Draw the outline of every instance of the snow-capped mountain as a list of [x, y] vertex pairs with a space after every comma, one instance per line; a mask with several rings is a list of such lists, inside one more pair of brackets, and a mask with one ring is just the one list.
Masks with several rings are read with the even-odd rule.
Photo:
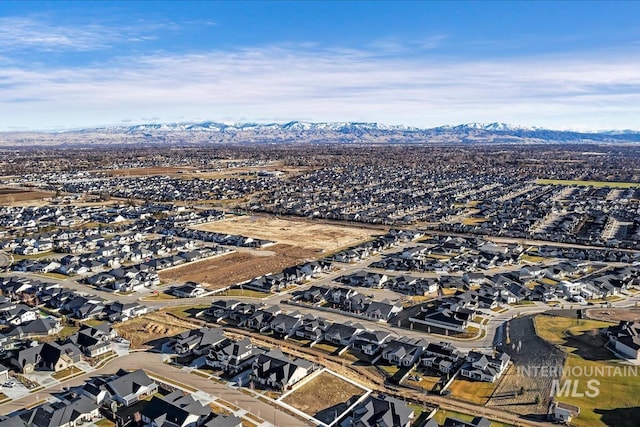
[[112, 126], [51, 133], [43, 132], [26, 132], [0, 133], [0, 145], [14, 145], [109, 144], [173, 144], [234, 143], [356, 143], [361, 144], [384, 143], [407, 143], [460, 144], [487, 143], [511, 144], [538, 143], [640, 143], [640, 131], [577, 132], [518, 126], [502, 123], [471, 123], [425, 129], [405, 126], [393, 126], [376, 123], [358, 122], [335, 122], [317, 123], [301, 121], [293, 121], [285, 123], [224, 123], [207, 121], [198, 123], [157, 123], [128, 126]]

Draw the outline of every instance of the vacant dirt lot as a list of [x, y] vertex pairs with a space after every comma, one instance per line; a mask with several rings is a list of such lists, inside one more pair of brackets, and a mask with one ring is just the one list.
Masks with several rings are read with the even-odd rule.
[[308, 249], [332, 251], [345, 246], [350, 246], [368, 239], [372, 236], [372, 231], [361, 228], [311, 222], [300, 220], [293, 220], [259, 216], [239, 216], [198, 226], [197, 229], [223, 233], [238, 234], [255, 238], [265, 239]]
[[364, 394], [365, 390], [328, 372], [323, 372], [284, 398], [282, 401], [306, 413], [323, 422], [333, 420], [344, 412], [344, 410], [360, 396]]
[[185, 265], [180, 267], [159, 272], [161, 280], [171, 283], [180, 283], [188, 281], [199, 283], [210, 289], [218, 289], [270, 273], [278, 273], [287, 267], [299, 264], [307, 260], [317, 258], [318, 254], [314, 251], [289, 245], [278, 244], [261, 250], [244, 250], [226, 255]]
[[551, 368], [561, 369], [566, 358], [566, 354], [552, 344], [539, 337], [536, 333], [532, 316], [524, 316], [509, 321], [509, 332], [510, 344], [504, 345], [501, 349], [510, 355], [514, 366], [507, 371], [488, 401], [487, 406], [498, 407], [519, 414], [544, 414], [549, 405], [552, 378], [548, 376], [539, 376], [528, 374], [520, 369], [533, 366], [543, 366]]
[[40, 191], [32, 191], [20, 189], [6, 188], [0, 188], [0, 203], [10, 203], [43, 199], [49, 197], [50, 197], [54, 194], [52, 193]]
[[131, 342], [131, 349], [148, 347], [154, 345], [154, 341], [167, 338], [194, 327], [192, 323], [180, 320], [163, 312], [153, 312], [137, 318], [114, 325], [120, 336]]
[[618, 322], [622, 320], [629, 321], [640, 322], [640, 308], [596, 308], [587, 310], [587, 316], [590, 318], [605, 321], [614, 322]]

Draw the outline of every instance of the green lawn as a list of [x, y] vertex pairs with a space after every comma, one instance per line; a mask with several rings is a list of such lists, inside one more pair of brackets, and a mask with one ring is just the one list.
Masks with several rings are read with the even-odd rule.
[[633, 188], [640, 187], [640, 183], [632, 182], [617, 182], [595, 181], [567, 180], [541, 179], [536, 181], [536, 184], [541, 185], [554, 185], [577, 186], [607, 187], [612, 188]]
[[48, 255], [52, 254], [52, 251], [46, 251], [48, 252], [43, 252], [36, 254], [32, 255], [28, 255], [12, 254], [14, 261], [18, 261], [24, 259], [28, 259], [35, 260], [40, 259]]
[[422, 389], [427, 392], [432, 390], [436, 384], [440, 381], [440, 376], [431, 376], [419, 373], [413, 373], [413, 375], [417, 375], [421, 379], [418, 381], [416, 381], [409, 379], [406, 380], [406, 384], [413, 387], [417, 387]]
[[487, 221], [487, 218], [469, 218], [471, 217], [463, 219], [462, 224], [467, 225], [476, 225]]
[[412, 425], [414, 427], [418, 427], [424, 424], [427, 418], [430, 414], [430, 409], [424, 406], [418, 404], [412, 403], [407, 403], [407, 406], [414, 410], [414, 421]]
[[[558, 397], [559, 401], [579, 406], [581, 410], [580, 415], [572, 421], [572, 425], [579, 427], [604, 427], [608, 426], [625, 427], [635, 427], [640, 416], [639, 400], [640, 392], [640, 377], [636, 376], [630, 371], [628, 375], [609, 375], [608, 367], [618, 367], [622, 369], [623, 365], [615, 361], [587, 360], [575, 354], [569, 354], [565, 366], [570, 368], [581, 367], [588, 376], [571, 376], [563, 377], [563, 381], [568, 379], [578, 381], [577, 390], [582, 393], [588, 392], [587, 381], [594, 380], [599, 381], [599, 385], [595, 385], [600, 393], [596, 396], [572, 397], [572, 392], [567, 396], [563, 395]], [[572, 389], [576, 385], [572, 383]], [[640, 372], [639, 368], [636, 372]]]
[[89, 319], [81, 322], [82, 324], [90, 326], [96, 326], [106, 322], [103, 320], [93, 319]]
[[64, 326], [58, 334], [58, 336], [62, 339], [67, 338], [72, 335], [76, 333], [79, 329], [79, 327], [75, 326]]
[[520, 256], [520, 260], [530, 262], [537, 263], [545, 261], [547, 258], [540, 256], [532, 255], [528, 254], [524, 254]]
[[533, 301], [525, 300], [521, 300], [521, 301], [514, 303], [508, 305], [514, 306], [518, 306], [533, 305], [534, 303]]
[[51, 376], [56, 379], [60, 380], [77, 374], [84, 373], [81, 369], [74, 366], [70, 367], [54, 373]]
[[176, 299], [177, 299], [177, 297], [163, 292], [158, 292], [153, 295], [147, 296], [140, 298], [140, 300], [145, 301], [169, 300]]
[[566, 344], [567, 337], [573, 335], [573, 336], [580, 335], [586, 332], [592, 334], [595, 330], [613, 325], [613, 323], [593, 320], [587, 320], [544, 315], [539, 315], [534, 318], [534, 322], [538, 336], [551, 343], [562, 345]]
[[306, 346], [310, 344], [311, 342], [311, 340], [298, 337], [294, 336], [295, 337], [291, 337], [287, 338], [287, 342], [290, 342], [300, 346]]
[[494, 383], [479, 381], [473, 381], [457, 377], [447, 390], [451, 391], [451, 396], [467, 402], [482, 405], [486, 404], [488, 400], [497, 386], [499, 381]]
[[339, 347], [336, 346], [330, 343], [323, 341], [313, 346], [313, 348], [324, 352], [328, 354], [331, 354], [337, 351]]
[[395, 365], [389, 364], [381, 359], [376, 365], [379, 369], [383, 371], [388, 377], [392, 377], [398, 372], [400, 368], [399, 367]]
[[210, 307], [210, 305], [197, 305], [193, 306], [182, 306], [170, 308], [165, 310], [165, 311], [173, 314], [180, 317], [185, 318], [193, 318], [198, 313]]
[[[640, 390], [640, 379], [636, 374], [640, 373], [640, 368], [624, 370], [629, 365], [622, 365], [604, 346], [606, 340], [601, 334], [597, 333], [598, 329], [611, 325], [613, 323], [590, 320], [582, 320], [548, 316], [536, 316], [535, 322], [538, 335], [548, 341], [559, 345], [568, 355], [564, 369], [570, 368], [560, 384], [561, 388], [565, 380], [572, 380], [570, 392], [556, 397], [559, 401], [579, 406], [581, 410], [580, 415], [572, 421], [572, 425], [580, 427], [603, 427], [611, 425], [618, 427], [635, 427], [640, 416], [639, 402]], [[596, 396], [586, 394], [590, 391], [587, 382], [596, 379], [599, 383], [592, 384], [600, 393]], [[575, 386], [578, 395], [574, 395], [572, 391]], [[585, 396], [578, 396], [581, 392]]]
[[251, 297], [252, 298], [265, 298], [270, 296], [271, 294], [263, 292], [253, 290], [245, 289], [233, 288], [235, 289], [230, 289], [220, 293], [220, 295], [229, 296]]

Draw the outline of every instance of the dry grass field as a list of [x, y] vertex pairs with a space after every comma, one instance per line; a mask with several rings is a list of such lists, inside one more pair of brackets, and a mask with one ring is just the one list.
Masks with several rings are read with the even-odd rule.
[[480, 405], [485, 405], [492, 395], [498, 384], [498, 382], [494, 383], [477, 381], [473, 381], [461, 378], [455, 379], [449, 388], [453, 397], [463, 400], [463, 401]]
[[120, 336], [129, 341], [131, 349], [136, 349], [143, 348], [152, 345], [148, 343], [156, 340], [170, 337], [179, 333], [193, 328], [194, 324], [186, 320], [182, 321], [163, 312], [154, 312], [115, 325], [115, 328]]
[[7, 203], [12, 204], [16, 202], [23, 202], [35, 200], [40, 200], [45, 198], [52, 197], [55, 193], [48, 192], [9, 188], [0, 188], [0, 203], [6, 204]]
[[141, 176], [164, 175], [172, 175], [185, 173], [192, 172], [195, 168], [187, 167], [147, 167], [145, 168], [115, 169], [104, 171], [110, 176], [128, 176], [137, 177]]
[[161, 280], [170, 283], [182, 283], [188, 281], [199, 283], [209, 289], [218, 289], [254, 278], [269, 273], [277, 273], [288, 267], [316, 258], [318, 254], [314, 251], [289, 245], [278, 244], [261, 250], [243, 250], [229, 254], [163, 271], [159, 273]]
[[330, 418], [336, 414], [339, 416], [346, 408], [342, 408], [346, 402], [352, 402], [364, 394], [365, 390], [326, 371], [321, 373], [284, 398], [282, 401], [307, 414], [308, 414], [321, 421]]
[[195, 228], [214, 232], [245, 235], [250, 237], [270, 240], [307, 249], [333, 251], [365, 241], [371, 238], [373, 231], [362, 228], [312, 222], [300, 220], [293, 220], [270, 217], [256, 216], [237, 216], [195, 227]]
[[[607, 339], [596, 331], [613, 324], [612, 323], [593, 320], [581, 320], [547, 316], [536, 316], [535, 320], [537, 333], [545, 339], [556, 344], [568, 354], [564, 367], [568, 369], [561, 381], [571, 380], [580, 385], [580, 391], [585, 391], [587, 380], [598, 380], [597, 387], [599, 394], [595, 397], [582, 393], [564, 393], [559, 399], [566, 403], [578, 406], [582, 409], [580, 415], [572, 421], [572, 425], [579, 427], [603, 427], [607, 426], [626, 427], [637, 427], [640, 414], [640, 382], [638, 378], [637, 367], [632, 367], [615, 358], [604, 346]], [[632, 368], [625, 374], [624, 368]]]

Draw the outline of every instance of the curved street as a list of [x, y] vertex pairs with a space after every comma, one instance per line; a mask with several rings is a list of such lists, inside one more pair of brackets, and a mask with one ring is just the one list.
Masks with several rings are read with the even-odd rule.
[[307, 426], [307, 424], [271, 405], [243, 392], [239, 389], [234, 389], [222, 384], [176, 368], [163, 362], [160, 354], [144, 352], [135, 352], [112, 360], [104, 366], [94, 371], [89, 372], [53, 386], [0, 405], [0, 414], [5, 415], [34, 405], [43, 400], [50, 394], [62, 391], [68, 388], [82, 385], [90, 377], [101, 374], [112, 374], [121, 369], [131, 370], [142, 369], [177, 382], [197, 389], [214, 397], [222, 399], [263, 419], [270, 424], [285, 427], [294, 427]]

